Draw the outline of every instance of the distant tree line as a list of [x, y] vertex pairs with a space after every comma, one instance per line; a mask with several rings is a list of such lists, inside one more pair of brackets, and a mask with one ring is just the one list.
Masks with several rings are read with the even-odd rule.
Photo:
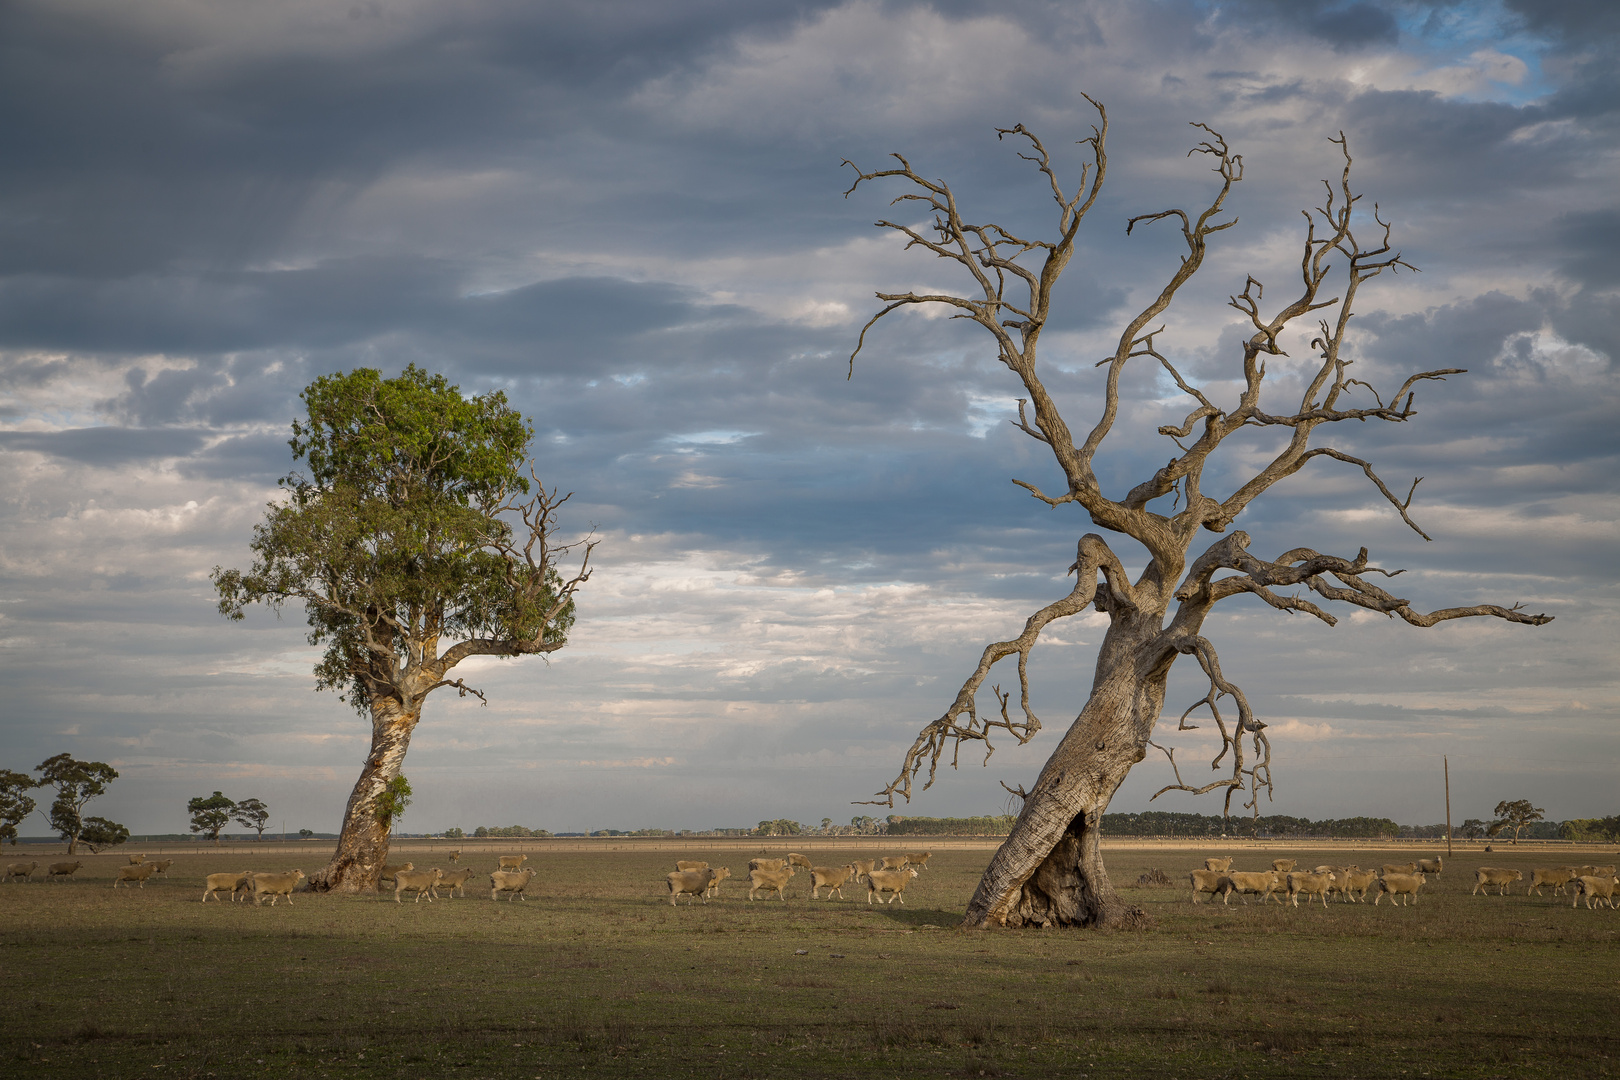
[[887, 833], [893, 835], [1007, 835], [1016, 819], [1010, 815], [990, 815], [986, 816], [934, 818], [928, 817], [907, 817], [893, 816], [889, 817]]

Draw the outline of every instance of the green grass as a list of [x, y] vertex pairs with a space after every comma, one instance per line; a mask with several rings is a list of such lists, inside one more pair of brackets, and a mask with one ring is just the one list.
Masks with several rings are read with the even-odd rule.
[[[790, 885], [788, 902], [748, 902], [736, 880], [711, 904], [670, 908], [661, 883], [675, 850], [575, 850], [558, 845], [533, 857], [545, 880], [527, 903], [491, 903], [486, 892], [430, 905], [298, 894], [293, 905], [199, 904], [206, 871], [318, 866], [320, 854], [188, 855], [142, 891], [109, 888], [116, 856], [92, 857], [76, 882], [0, 885], [0, 970], [8, 976], [0, 1076], [391, 1076], [416, 1071], [458, 1077], [1123, 1076], [1604, 1077], [1620, 1071], [1620, 911], [1571, 909], [1567, 898], [1469, 897], [1473, 865], [1553, 865], [1570, 857], [1513, 853], [1457, 858], [1413, 907], [1190, 904], [1186, 889], [1124, 889], [1158, 924], [1148, 932], [1030, 931], [965, 934], [954, 929], [990, 850], [940, 850], [899, 905], [869, 907], [854, 888], [849, 902], [809, 902], [803, 874]], [[1181, 880], [1208, 850], [1116, 850], [1107, 857], [1116, 884], [1157, 866]], [[1406, 853], [1330, 851], [1305, 854], [1304, 861], [1406, 861]], [[717, 852], [698, 843], [680, 853], [742, 868], [758, 846]], [[906, 849], [865, 844], [813, 853], [819, 863]], [[1259, 869], [1280, 851], [1238, 856], [1237, 869]], [[493, 848], [468, 856], [482, 874], [494, 866]]]

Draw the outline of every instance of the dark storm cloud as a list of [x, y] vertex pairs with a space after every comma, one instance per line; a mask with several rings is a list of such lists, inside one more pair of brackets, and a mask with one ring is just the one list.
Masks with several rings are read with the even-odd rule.
[[1320, 39], [1337, 48], [1350, 49], [1395, 43], [1400, 36], [1396, 17], [1384, 6], [1359, 0], [1243, 0], [1228, 11], [1222, 11], [1223, 17], [1239, 23], [1255, 22], [1285, 26]]
[[175, 429], [133, 429], [106, 427], [95, 427], [46, 432], [0, 432], [0, 444], [14, 449], [41, 452], [75, 461], [94, 464], [109, 464], [169, 457], [183, 457], [195, 452], [204, 442], [204, 433]]

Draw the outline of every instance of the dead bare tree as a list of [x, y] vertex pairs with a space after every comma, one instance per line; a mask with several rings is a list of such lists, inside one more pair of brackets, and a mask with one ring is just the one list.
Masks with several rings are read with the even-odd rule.
[[[864, 326], [850, 361], [850, 376], [869, 330], [884, 316], [913, 305], [943, 305], [992, 334], [1001, 360], [1024, 384], [1016, 427], [1051, 449], [1068, 485], [1055, 497], [1022, 480], [1013, 481], [1052, 508], [1075, 502], [1099, 528], [1145, 547], [1146, 566], [1133, 582], [1102, 534], [1079, 538], [1073, 591], [1031, 615], [1017, 638], [991, 643], [945, 713], [920, 731], [898, 775], [875, 800], [891, 807], [896, 793], [910, 801], [914, 779], [926, 764], [930, 787], [947, 747], [954, 768], [963, 743], [984, 743], [988, 761], [993, 732], [1027, 743], [1042, 726], [1030, 706], [1027, 660], [1044, 627], [1092, 607], [1109, 618], [1089, 699], [1028, 792], [1013, 830], [986, 871], [967, 909], [965, 926], [1129, 926], [1143, 920], [1111, 887], [1099, 851], [1100, 818], [1131, 767], [1145, 756], [1163, 708], [1171, 665], [1183, 654], [1196, 657], [1210, 688], [1181, 718], [1207, 706], [1223, 740], [1212, 766], [1222, 776], [1200, 787], [1184, 782], [1167, 747], [1176, 781], [1164, 789], [1201, 793], [1224, 787], [1228, 813], [1233, 796], [1246, 791], [1251, 810], [1271, 782], [1270, 744], [1243, 691], [1223, 673], [1216, 647], [1199, 632], [1216, 602], [1245, 593], [1282, 612], [1303, 612], [1334, 626], [1336, 619], [1315, 602], [1282, 591], [1293, 587], [1425, 627], [1456, 618], [1486, 616], [1538, 626], [1551, 618], [1491, 604], [1423, 612], [1368, 579], [1400, 574], [1370, 565], [1365, 547], [1352, 559], [1295, 547], [1268, 561], [1248, 553], [1249, 536], [1232, 531], [1195, 556], [1189, 552], [1200, 530], [1223, 534], [1254, 499], [1319, 457], [1357, 466], [1410, 527], [1428, 539], [1409, 514], [1414, 489], [1397, 497], [1366, 460], [1330, 446], [1309, 446], [1316, 428], [1347, 421], [1403, 423], [1414, 417], [1415, 386], [1463, 371], [1451, 368], [1413, 373], [1387, 398], [1351, 374], [1344, 338], [1361, 285], [1385, 272], [1413, 269], [1390, 244], [1390, 227], [1374, 208], [1371, 245], [1356, 237], [1348, 141], [1340, 132], [1343, 171], [1314, 212], [1305, 212], [1300, 294], [1271, 316], [1262, 315], [1263, 286], [1251, 276], [1229, 303], [1249, 320], [1254, 331], [1243, 344], [1241, 394], [1224, 406], [1183, 375], [1154, 342], [1164, 328], [1151, 329], [1203, 264], [1211, 236], [1237, 223], [1223, 216], [1225, 201], [1243, 175], [1243, 160], [1217, 131], [1197, 123], [1203, 139], [1189, 153], [1211, 158], [1220, 187], [1196, 216], [1176, 208], [1130, 218], [1126, 225], [1178, 221], [1187, 250], [1159, 293], [1125, 325], [1106, 367], [1100, 417], [1078, 443], [1037, 372], [1036, 349], [1050, 315], [1053, 288], [1074, 254], [1076, 236], [1107, 178], [1107, 110], [1087, 96], [1097, 113], [1078, 187], [1065, 189], [1042, 141], [1022, 125], [996, 131], [1044, 176], [1058, 209], [1054, 239], [1025, 239], [994, 223], [966, 221], [949, 184], [923, 177], [898, 153], [899, 167], [857, 173], [846, 197], [867, 182], [895, 178], [907, 187], [890, 205], [921, 203], [933, 220], [923, 228], [883, 219], [875, 223], [966, 272], [973, 284], [964, 294], [876, 293], [885, 306]], [[1103, 493], [1093, 465], [1119, 414], [1121, 376], [1132, 361], [1159, 363], [1193, 405], [1180, 424], [1158, 428], [1177, 448], [1168, 463], [1117, 499]], [[1321, 310], [1311, 377], [1296, 408], [1276, 414], [1262, 406], [1267, 357], [1284, 355], [1278, 336], [1295, 320]], [[1288, 429], [1286, 445], [1248, 480], [1220, 498], [1201, 490], [1205, 464], [1230, 435], [1253, 429]], [[992, 686], [998, 707], [981, 715], [975, 698], [997, 661], [1016, 655], [1021, 717], [1009, 715], [1011, 693]], [[1322, 299], [1334, 259], [1343, 260], [1342, 294]], [[1173, 495], [1170, 512], [1155, 512], [1149, 504]], [[1236, 716], [1220, 712], [1221, 699], [1231, 698]]]

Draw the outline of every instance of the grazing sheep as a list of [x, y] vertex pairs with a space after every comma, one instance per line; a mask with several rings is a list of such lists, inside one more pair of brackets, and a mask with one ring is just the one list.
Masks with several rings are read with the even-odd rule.
[[871, 904], [874, 897], [886, 892], [892, 894], [889, 899], [884, 901], [886, 905], [891, 904], [897, 897], [904, 906], [903, 893], [910, 880], [916, 877], [919, 872], [914, 868], [909, 867], [898, 870], [875, 870], [868, 877], [867, 883], [868, 891], [868, 903]]
[[454, 896], [458, 888], [463, 898], [466, 894], [466, 882], [474, 875], [475, 871], [469, 867], [442, 874], [433, 894], [437, 895], [437, 888], [446, 888], [449, 895]]
[[400, 870], [396, 875], [395, 898], [397, 904], [401, 903], [401, 893], [412, 892], [416, 894], [414, 902], [419, 903], [423, 893], [428, 893], [429, 902], [433, 903], [436, 895], [435, 888], [443, 875], [441, 868], [432, 868], [422, 871], [412, 871]]
[[1392, 895], [1392, 907], [1399, 902], [1398, 898], [1403, 895], [1407, 897], [1407, 907], [1416, 900], [1418, 891], [1427, 882], [1423, 873], [1407, 874], [1392, 874], [1386, 873], [1379, 880], [1378, 891], [1374, 898], [1376, 907], [1384, 894]]
[[1272, 861], [1272, 870], [1279, 873], [1287, 873], [1295, 870], [1298, 861], [1294, 859], [1276, 859]]
[[1518, 870], [1486, 867], [1478, 867], [1476, 871], [1476, 884], [1470, 895], [1478, 893], [1483, 888], [1488, 896], [1488, 886], [1500, 886], [1499, 896], [1505, 895], [1511, 884], [1522, 879], [1522, 872]]
[[1417, 861], [1417, 872], [1425, 874], [1441, 874], [1443, 867], [1443, 857], [1437, 857], [1433, 859], [1421, 859]]
[[1418, 867], [1416, 862], [1409, 862], [1404, 864], [1384, 864], [1382, 867], [1382, 873], [1387, 874], [1412, 874], [1418, 872]]
[[747, 898], [751, 901], [756, 899], [756, 891], [777, 891], [779, 900], [785, 901], [785, 885], [796, 872], [796, 868], [790, 865], [777, 870], [759, 869], [750, 869], [749, 874], [750, 885]]
[[141, 863], [129, 865], [119, 868], [111, 885], [115, 890], [121, 882], [136, 882], [140, 888], [144, 889], [144, 882], [154, 873], [154, 867], [150, 864]]
[[1312, 896], [1320, 897], [1325, 910], [1327, 904], [1326, 893], [1330, 884], [1336, 880], [1336, 875], [1332, 873], [1320, 874], [1316, 873], [1294, 872], [1286, 875], [1287, 894], [1293, 905], [1298, 908], [1298, 895], [1303, 894], [1307, 896], [1307, 906]]
[[748, 870], [780, 871], [789, 865], [786, 859], [756, 858], [751, 860], [748, 865]]
[[513, 894], [508, 900], [527, 900], [524, 891], [537, 872], [531, 869], [519, 872], [497, 871], [491, 873], [490, 878], [492, 889], [491, 897], [493, 901], [497, 900], [499, 892], [508, 892]]
[[712, 898], [718, 896], [721, 881], [732, 876], [728, 867], [721, 867], [714, 870], [714, 876], [710, 883], [709, 891], [707, 895]]
[[[1345, 901], [1363, 902], [1368, 889], [1380, 880], [1378, 873], [1374, 871], [1348, 870], [1343, 874], [1339, 889]], [[1375, 906], [1378, 901], [1375, 896]]]
[[1611, 909], [1615, 908], [1615, 889], [1620, 880], [1611, 874], [1605, 877], [1586, 875], [1579, 876], [1574, 880], [1572, 888], [1572, 908], [1576, 906], [1582, 896], [1586, 896], [1586, 905], [1590, 911], [1593, 906], [1592, 899], [1597, 898], [1600, 904], [1606, 902]]
[[812, 869], [812, 863], [806, 856], [796, 853], [789, 853], [787, 857], [787, 864], [799, 868]]
[[907, 864], [907, 858], [904, 854], [897, 856], [887, 856], [881, 857], [879, 869], [884, 870], [897, 870], [904, 869]]
[[680, 871], [698, 871], [709, 869], [709, 863], [704, 861], [678, 860], [675, 864], [675, 870]]
[[[210, 895], [222, 892], [229, 892], [234, 903], [238, 898], [238, 893], [245, 891], [251, 887], [252, 871], [231, 873], [218, 873], [206, 875], [205, 890], [202, 902], [206, 903]], [[216, 894], [216, 901], [222, 902]]]
[[855, 881], [859, 882], [864, 880], [874, 868], [875, 860], [867, 859], [869, 860], [856, 860], [851, 864], [855, 867], [856, 873]]
[[1189, 878], [1192, 891], [1192, 903], [1199, 904], [1199, 896], [1206, 893], [1212, 896], [1221, 893], [1229, 894], [1233, 886], [1229, 878], [1222, 872], [1204, 869], [1191, 871]]
[[1284, 882], [1277, 871], [1265, 872], [1232, 872], [1225, 879], [1229, 884], [1223, 897], [1223, 904], [1229, 902], [1230, 895], [1234, 892], [1240, 893], [1246, 905], [1248, 894], [1259, 894], [1262, 904], [1275, 892], [1284, 888]]
[[142, 854], [131, 854], [127, 856], [129, 865], [140, 865], [146, 861], [148, 855]]
[[1532, 875], [1527, 887], [1527, 895], [1532, 891], [1537, 895], [1543, 895], [1540, 890], [1543, 885], [1553, 886], [1553, 896], [1566, 891], [1566, 887], [1578, 876], [1574, 867], [1560, 867], [1558, 868], [1536, 868], [1532, 870]]
[[70, 878], [83, 866], [82, 860], [71, 862], [59, 862], [50, 864], [47, 869], [47, 879], [64, 878]]
[[384, 881], [394, 881], [398, 873], [402, 871], [414, 871], [414, 864], [408, 861], [401, 864], [384, 864], [380, 872], [377, 887], [378, 892], [382, 891]]
[[905, 856], [906, 864], [917, 867], [925, 870], [932, 853], [930, 850], [918, 853], [907, 853]]
[[305, 875], [300, 868], [284, 873], [256, 873], [251, 876], [251, 889], [255, 906], [261, 905], [264, 896], [269, 896], [273, 908], [280, 896], [286, 896], [291, 907], [291, 894], [299, 882], [305, 879]]
[[6, 867], [4, 878], [8, 880], [14, 877], [19, 878], [26, 882], [39, 864], [31, 861], [26, 863], [20, 862], [11, 863]]
[[1225, 873], [1229, 871], [1233, 861], [1233, 857], [1217, 858], [1211, 857], [1205, 859], [1205, 869], [1213, 872]]
[[525, 855], [509, 856], [500, 856], [498, 859], [498, 869], [504, 871], [518, 871], [522, 868], [522, 864], [529, 858], [526, 854]]
[[154, 874], [159, 875], [166, 875], [168, 871], [174, 864], [175, 859], [157, 860], [151, 864], [154, 868]]
[[829, 901], [835, 891], [839, 894], [840, 899], [844, 899], [842, 888], [854, 875], [855, 869], [852, 864], [837, 868], [825, 867], [813, 867], [811, 871], [812, 885], [812, 899], [819, 899], [818, 890], [822, 887], [829, 888]]
[[679, 895], [688, 895], [694, 904], [699, 896], [707, 903], [709, 889], [717, 874], [713, 869], [705, 867], [699, 870], [677, 870], [666, 875], [666, 885], [668, 889], [671, 906], [675, 906]]
[[458, 864], [462, 853], [460, 849], [458, 849], [448, 853], [447, 858], [453, 864]]

